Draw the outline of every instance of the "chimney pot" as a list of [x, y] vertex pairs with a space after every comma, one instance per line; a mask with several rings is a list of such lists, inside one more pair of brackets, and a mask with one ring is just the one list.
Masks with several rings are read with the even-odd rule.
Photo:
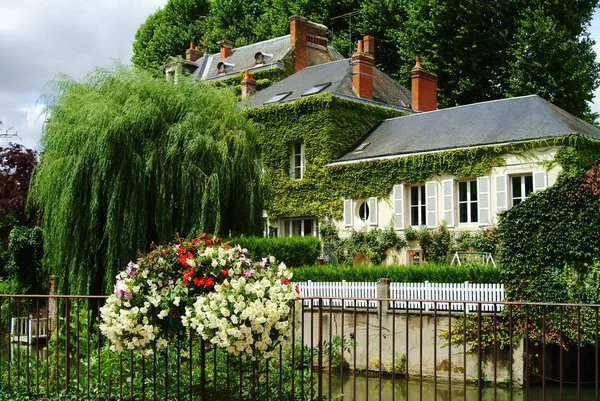
[[417, 49], [416, 62], [410, 73], [411, 79], [411, 106], [413, 110], [422, 111], [432, 111], [437, 109], [437, 84], [438, 78], [436, 74], [422, 68], [421, 63], [420, 51]]
[[220, 60], [222, 61], [226, 59], [231, 53], [232, 52], [233, 44], [231, 41], [227, 40], [222, 40], [217, 43], [220, 45]]
[[195, 62], [196, 61], [200, 58], [202, 57], [202, 52], [199, 51], [197, 47], [194, 47], [194, 43], [190, 41], [190, 46], [187, 50], [186, 48], [185, 56], [186, 60], [191, 62]]
[[244, 75], [244, 77], [241, 82], [241, 91], [242, 99], [245, 99], [252, 95], [256, 93], [256, 81], [253, 77], [252, 74], [250, 74], [248, 70], [245, 70]]
[[364, 51], [374, 57], [375, 49], [375, 38], [372, 36], [364, 36], [363, 41], [363, 45]]
[[374, 38], [370, 37], [373, 40], [368, 40], [366, 52], [363, 51], [363, 40], [358, 40], [357, 52], [352, 55], [352, 81], [354, 90], [360, 98], [373, 99], [373, 82], [374, 60]]

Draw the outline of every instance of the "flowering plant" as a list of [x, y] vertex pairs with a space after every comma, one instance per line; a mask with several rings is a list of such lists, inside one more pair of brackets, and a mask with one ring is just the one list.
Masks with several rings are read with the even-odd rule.
[[291, 274], [282, 263], [277, 266], [272, 256], [253, 263], [247, 256], [247, 251], [239, 246], [222, 245], [219, 237], [209, 238], [204, 233], [199, 238], [157, 247], [147, 254], [138, 258], [136, 263], [130, 262], [124, 271], [118, 274], [114, 290], [101, 310], [100, 330], [109, 339], [111, 350], [121, 352], [125, 349], [135, 350], [147, 355], [166, 347], [173, 326], [195, 330], [205, 339], [237, 355], [241, 352], [251, 353], [255, 350], [268, 357], [275, 344], [287, 342], [291, 335], [291, 303], [297, 296], [297, 288], [290, 283]]

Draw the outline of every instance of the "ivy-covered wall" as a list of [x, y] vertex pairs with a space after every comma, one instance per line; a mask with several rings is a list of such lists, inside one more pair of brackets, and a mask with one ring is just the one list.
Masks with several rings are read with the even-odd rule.
[[[555, 160], [542, 162], [548, 168], [555, 164], [560, 164], [564, 171], [576, 171], [596, 161], [600, 152], [600, 141], [577, 135], [572, 135], [501, 145], [466, 148], [381, 160], [377, 160], [325, 167], [329, 163], [346, 150], [375, 123], [381, 120], [402, 115], [400, 111], [339, 98], [328, 93], [300, 99], [294, 102], [264, 106], [247, 110], [248, 116], [261, 125], [260, 142], [264, 172], [263, 179], [265, 190], [267, 212], [270, 218], [290, 216], [316, 216], [320, 221], [325, 218], [342, 219], [343, 199], [356, 199], [368, 197], [389, 197], [394, 184], [424, 182], [435, 176], [446, 174], [462, 177], [476, 177], [488, 174], [492, 167], [505, 165], [504, 155], [511, 154], [524, 159], [535, 160], [534, 150], [559, 147]], [[306, 168], [303, 179], [295, 180], [289, 178], [290, 144], [299, 140], [303, 141], [305, 148]]]
[[[265, 185], [266, 207], [269, 217], [274, 218], [286, 216], [315, 216], [321, 220], [326, 217], [341, 218], [343, 194], [331, 171], [325, 166], [346, 150], [377, 121], [402, 115], [398, 110], [380, 107], [336, 97], [328, 93], [303, 98], [290, 103], [276, 104], [249, 109], [247, 113], [254, 121], [262, 125], [259, 143], [261, 147], [262, 161], [264, 170], [263, 181]], [[301, 140], [304, 144], [306, 167], [303, 179], [294, 180], [289, 178], [290, 149], [291, 143]]]

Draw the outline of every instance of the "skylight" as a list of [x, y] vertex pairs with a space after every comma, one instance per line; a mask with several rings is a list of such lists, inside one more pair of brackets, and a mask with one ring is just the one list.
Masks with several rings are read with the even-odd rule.
[[355, 153], [361, 152], [371, 144], [369, 142], [365, 142], [360, 145], [359, 146], [354, 152]]
[[301, 96], [307, 96], [319, 93], [332, 84], [330, 83], [332, 82], [329, 82], [317, 85], [316, 85], [308, 90], [301, 94]]
[[292, 93], [290, 90], [289, 92], [285, 92], [283, 93], [277, 94], [265, 102], [263, 103], [265, 104], [269, 104], [279, 102], [283, 100], [287, 97]]

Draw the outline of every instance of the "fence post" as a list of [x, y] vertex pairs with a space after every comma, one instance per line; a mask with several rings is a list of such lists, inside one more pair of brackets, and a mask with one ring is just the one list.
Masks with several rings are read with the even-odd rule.
[[[390, 278], [381, 278], [377, 280], [376, 293], [376, 299], [390, 299]], [[380, 301], [378, 307], [379, 305], [378, 312], [378, 318], [388, 313], [389, 307], [389, 301]]]

